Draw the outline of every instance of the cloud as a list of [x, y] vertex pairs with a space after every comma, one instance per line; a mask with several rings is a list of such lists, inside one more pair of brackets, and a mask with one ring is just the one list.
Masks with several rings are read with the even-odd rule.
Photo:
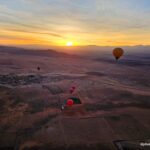
[[38, 34], [39, 34], [52, 36], [60, 38], [64, 38], [64, 37], [60, 35], [55, 33], [45, 32], [38, 32], [30, 31], [19, 29], [6, 29], [7, 31], [11, 31], [25, 33]]
[[[91, 41], [96, 40], [100, 37], [102, 41], [107, 36], [108, 40], [114, 37], [109, 37], [110, 34], [117, 38], [122, 36], [122, 42], [124, 37], [131, 37], [133, 33], [135, 36], [139, 36], [147, 38], [147, 34], [150, 33], [150, 6], [148, 6], [149, 2], [148, 0], [143, 0], [138, 2], [138, 4], [136, 0], [106, 0], [44, 0], [14, 0], [12, 1], [6, 0], [0, 3], [0, 28], [6, 30], [10, 31], [26, 33], [44, 36], [48, 36], [60, 39], [72, 37], [74, 36], [74, 38], [86, 41]], [[118, 39], [113, 39], [114, 41], [118, 41]], [[89, 39], [92, 38], [92, 40]]]

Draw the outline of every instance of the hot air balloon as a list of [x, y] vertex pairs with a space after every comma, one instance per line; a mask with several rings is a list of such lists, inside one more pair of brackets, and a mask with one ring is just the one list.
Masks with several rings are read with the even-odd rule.
[[113, 50], [113, 54], [117, 61], [123, 54], [124, 52], [125, 51], [121, 48], [116, 48]]
[[77, 88], [74, 86], [72, 86], [72, 89], [75, 90]]
[[40, 69], [39, 65], [37, 68], [38, 72]]
[[71, 94], [75, 91], [73, 89], [70, 89], [70, 94]]
[[74, 103], [72, 99], [68, 99], [67, 102], [67, 106], [72, 106]]
[[73, 86], [70, 88], [70, 94], [74, 93], [74, 92], [76, 88], [77, 87]]

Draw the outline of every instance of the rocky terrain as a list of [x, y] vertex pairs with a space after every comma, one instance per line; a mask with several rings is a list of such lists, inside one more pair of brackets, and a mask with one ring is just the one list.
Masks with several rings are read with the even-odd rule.
[[[139, 65], [140, 59], [129, 57], [134, 63], [129, 64], [125, 57], [118, 62], [109, 58], [104, 60], [100, 58], [98, 59], [92, 59], [85, 57], [71, 57], [58, 54], [54, 56], [41, 55], [26, 55], [20, 51], [20, 54], [0, 51], [0, 144], [0, 149], [36, 150], [61, 149], [72, 150], [76, 149], [105, 150], [115, 150], [119, 147], [129, 149], [146, 149], [150, 147], [141, 147], [139, 142], [143, 141], [148, 142], [150, 137], [150, 72], [148, 59], [143, 58], [142, 61], [146, 65]], [[72, 96], [80, 98], [82, 105], [76, 107], [72, 107], [69, 111], [62, 111], [61, 106], [65, 100]], [[76, 86], [76, 91], [72, 94], [68, 93], [71, 86]], [[40, 70], [36, 70], [38, 66], [40, 66]]]

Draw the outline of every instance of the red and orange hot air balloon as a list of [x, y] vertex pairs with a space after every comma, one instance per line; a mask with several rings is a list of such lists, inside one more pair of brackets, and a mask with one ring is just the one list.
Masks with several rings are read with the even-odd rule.
[[117, 61], [121, 56], [123, 56], [124, 52], [125, 51], [121, 48], [116, 48], [113, 50], [113, 54]]

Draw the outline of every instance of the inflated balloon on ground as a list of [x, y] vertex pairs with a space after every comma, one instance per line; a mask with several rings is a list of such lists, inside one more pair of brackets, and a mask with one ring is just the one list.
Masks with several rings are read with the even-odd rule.
[[67, 106], [72, 106], [74, 103], [72, 99], [68, 99], [67, 102]]

